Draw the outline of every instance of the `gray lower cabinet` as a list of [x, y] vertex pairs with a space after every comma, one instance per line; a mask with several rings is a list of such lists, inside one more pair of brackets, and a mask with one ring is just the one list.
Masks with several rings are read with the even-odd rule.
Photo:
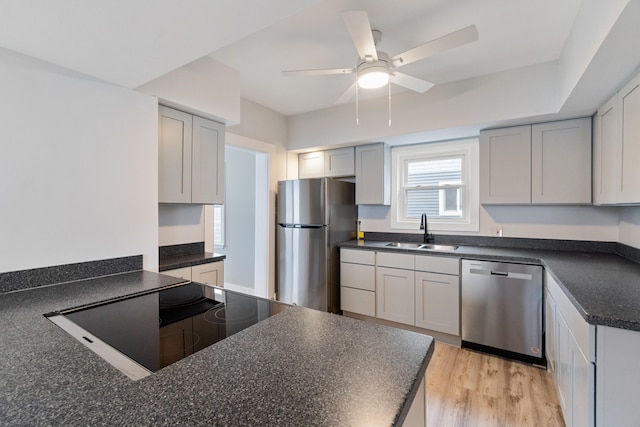
[[377, 317], [382, 319], [415, 326], [415, 272], [412, 270], [398, 269], [378, 266], [376, 269], [376, 307]]
[[587, 324], [553, 278], [545, 272], [547, 323], [546, 348], [549, 361], [549, 368], [553, 374], [564, 419], [567, 427], [586, 427], [595, 425], [595, 408], [596, 400], [595, 383], [596, 361], [595, 342], [595, 326]]
[[215, 286], [224, 287], [224, 261], [216, 261], [218, 262], [208, 263], [176, 269], [161, 272], [161, 273], [191, 281]]
[[373, 317], [376, 315], [375, 282], [376, 284], [375, 271], [375, 252], [358, 250], [341, 249], [340, 254], [340, 292], [341, 310]]
[[348, 312], [355, 313], [439, 332], [455, 336], [460, 336], [460, 258], [400, 253], [341, 248], [341, 310]]

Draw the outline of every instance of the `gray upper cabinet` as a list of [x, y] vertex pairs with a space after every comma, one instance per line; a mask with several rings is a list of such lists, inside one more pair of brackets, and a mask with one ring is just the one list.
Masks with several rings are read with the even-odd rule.
[[593, 192], [594, 204], [601, 205], [631, 205], [640, 204], [640, 169], [638, 165], [640, 161], [640, 75], [637, 75], [600, 108], [594, 117]]
[[163, 106], [159, 106], [159, 203], [220, 204], [224, 203], [224, 154], [225, 128], [222, 124]]
[[481, 203], [486, 204], [591, 204], [591, 118], [578, 119], [482, 131], [480, 135], [480, 175]]
[[529, 204], [531, 200], [531, 125], [488, 130], [480, 132], [480, 199], [482, 204]]
[[634, 78], [618, 92], [618, 100], [619, 164], [618, 175], [620, 184], [617, 195], [617, 203], [624, 204], [635, 204], [640, 203], [640, 92], [640, 74]]
[[583, 118], [582, 119], [568, 120], [532, 125], [532, 153], [531, 204], [591, 204], [591, 155], [592, 151], [591, 142], [591, 118]]
[[391, 186], [390, 182], [391, 164], [390, 147], [383, 143], [355, 146], [355, 180], [356, 194], [355, 199], [357, 205], [365, 204], [384, 205], [389, 205], [391, 200]]
[[298, 158], [299, 170], [299, 179], [316, 178], [320, 178], [325, 176], [325, 165], [324, 167], [325, 159], [324, 152], [318, 151], [319, 152], [314, 152], [299, 154]]
[[224, 172], [225, 140], [225, 126], [219, 123], [199, 117], [194, 116], [193, 121], [192, 174], [192, 204], [224, 204]]
[[354, 156], [355, 152], [354, 147], [346, 147], [324, 151], [324, 176], [329, 177], [346, 177], [355, 175], [355, 165]]
[[593, 203], [596, 205], [610, 205], [616, 203], [616, 193], [618, 186], [617, 168], [618, 158], [618, 132], [617, 95], [616, 95], [602, 106], [598, 111], [594, 118], [593, 176]]

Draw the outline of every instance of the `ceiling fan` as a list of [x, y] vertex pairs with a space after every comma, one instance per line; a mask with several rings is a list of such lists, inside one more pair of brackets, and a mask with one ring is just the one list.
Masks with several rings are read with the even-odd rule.
[[382, 39], [382, 32], [371, 28], [367, 12], [363, 11], [346, 11], [342, 15], [359, 56], [356, 66], [352, 68], [298, 70], [281, 71], [286, 76], [312, 75], [345, 74], [356, 73], [356, 82], [352, 84], [336, 103], [348, 100], [353, 94], [356, 84], [361, 88], [377, 88], [392, 83], [420, 93], [423, 93], [435, 85], [425, 80], [396, 71], [400, 67], [424, 59], [437, 53], [451, 49], [478, 40], [478, 34], [477, 29], [474, 24], [425, 43], [402, 53], [390, 57], [387, 53], [376, 50], [376, 44]]

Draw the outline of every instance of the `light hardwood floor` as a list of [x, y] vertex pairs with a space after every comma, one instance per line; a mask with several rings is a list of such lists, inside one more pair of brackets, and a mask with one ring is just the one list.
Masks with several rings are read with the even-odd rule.
[[473, 351], [459, 348], [436, 342], [435, 350], [427, 371], [427, 427], [483, 426], [518, 427], [526, 426], [549, 427], [564, 426], [561, 411], [551, 375], [546, 370]]

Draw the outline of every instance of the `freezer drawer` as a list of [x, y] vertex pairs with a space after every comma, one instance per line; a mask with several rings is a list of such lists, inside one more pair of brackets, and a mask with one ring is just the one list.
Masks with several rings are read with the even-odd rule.
[[462, 260], [462, 341], [520, 354], [534, 358], [543, 358], [542, 315], [543, 288], [542, 279], [542, 267], [533, 265], [513, 264], [467, 260]]
[[279, 240], [278, 299], [284, 302], [324, 311], [338, 311], [337, 294], [329, 287], [328, 240], [328, 227], [289, 227], [278, 225]]

